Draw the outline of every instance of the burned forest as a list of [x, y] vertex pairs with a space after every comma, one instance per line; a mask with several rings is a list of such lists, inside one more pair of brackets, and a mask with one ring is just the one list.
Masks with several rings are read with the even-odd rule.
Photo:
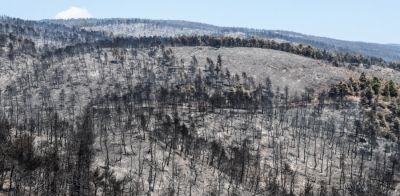
[[[254, 37], [232, 37], [216, 35], [179, 35], [179, 27], [145, 20], [130, 21], [124, 25], [146, 23], [141, 28], [153, 33], [165, 25], [178, 33], [166, 36], [159, 33], [154, 36], [114, 35], [106, 20], [30, 21], [2, 16], [0, 20], [0, 195], [194, 195], [220, 195], [383, 196], [400, 195], [400, 64], [364, 55], [326, 50], [311, 46]], [[261, 65], [247, 59], [268, 59], [277, 63]], [[237, 64], [231, 61], [235, 58], [244, 59]], [[294, 73], [286, 68], [293, 65]]]

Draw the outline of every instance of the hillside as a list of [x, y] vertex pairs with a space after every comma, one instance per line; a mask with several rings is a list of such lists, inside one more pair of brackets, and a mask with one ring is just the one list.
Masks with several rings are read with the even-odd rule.
[[[208, 195], [322, 195], [364, 195], [371, 196], [400, 194], [400, 147], [399, 136], [400, 72], [382, 65], [365, 65], [330, 59], [332, 54], [308, 47], [296, 47], [265, 40], [224, 38], [211, 36], [155, 37], [129, 37], [121, 26], [116, 26], [126, 37], [121, 37], [79, 29], [90, 25], [108, 29], [107, 25], [96, 19], [36, 22], [6, 19], [16, 30], [8, 31], [5, 24], [0, 28], [0, 58], [0, 195]], [[175, 26], [192, 24], [208, 32], [211, 26], [176, 21]], [[48, 39], [51, 47], [39, 44]], [[56, 27], [47, 32], [46, 27]], [[159, 35], [166, 35], [159, 28]], [[350, 60], [358, 56], [347, 56]]]
[[246, 72], [249, 76], [254, 76], [257, 82], [264, 82], [265, 78], [269, 77], [272, 81], [276, 81], [275, 85], [283, 89], [286, 85], [295, 91], [302, 91], [306, 88], [313, 88], [319, 91], [329, 88], [332, 84], [336, 84], [351, 77], [357, 77], [364, 72], [369, 75], [373, 75], [381, 78], [390, 79], [400, 83], [400, 72], [394, 70], [389, 68], [384, 68], [373, 66], [371, 68], [355, 67], [345, 68], [347, 67], [336, 67], [329, 62], [317, 60], [285, 52], [267, 49], [251, 48], [242, 48], [238, 47], [232, 48], [193, 47], [192, 47], [171, 47], [178, 59], [182, 59], [188, 63], [193, 55], [197, 57], [200, 65], [206, 65], [206, 58], [217, 59], [218, 54], [222, 56], [222, 60], [226, 68], [240, 75], [242, 72]]
[[167, 20], [128, 19], [89, 19], [85, 20], [79, 19], [74, 20], [48, 20], [53, 23], [64, 24], [77, 27], [88, 30], [102, 31], [116, 35], [145, 36], [168, 36], [191, 35], [208, 35], [229, 36], [245, 38], [255, 37], [259, 38], [276, 40], [309, 45], [330, 51], [336, 51], [362, 54], [366, 56], [372, 56], [382, 58], [389, 61], [400, 61], [400, 46], [392, 44], [380, 44], [360, 42], [353, 42], [302, 34], [293, 32], [276, 30], [269, 30], [227, 27], [222, 27], [200, 23], [183, 21]]
[[10, 34], [16, 37], [21, 37], [33, 41], [38, 48], [36, 49], [47, 50], [57, 48], [84, 42], [89, 42], [97, 40], [106, 38], [102, 33], [94, 32], [89, 32], [84, 30], [71, 27], [68, 27], [64, 25], [38, 21], [23, 20], [16, 18], [12, 18], [4, 16], [0, 16], [0, 33], [5, 35]]

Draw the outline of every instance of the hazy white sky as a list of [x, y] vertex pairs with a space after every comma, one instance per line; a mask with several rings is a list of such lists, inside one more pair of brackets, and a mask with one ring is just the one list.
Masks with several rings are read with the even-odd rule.
[[386, 43], [395, 43], [400, 44], [400, 0], [336, 0], [332, 1], [314, 0], [279, 0], [274, 1], [266, 0], [199, 0], [195, 1], [189, 0], [32, 0], [0, 0], [0, 14], [27, 19], [64, 18], [79, 17], [114, 18], [118, 17], [129, 18], [174, 19], [202, 22], [216, 25], [286, 30], [315, 35], [347, 40]]

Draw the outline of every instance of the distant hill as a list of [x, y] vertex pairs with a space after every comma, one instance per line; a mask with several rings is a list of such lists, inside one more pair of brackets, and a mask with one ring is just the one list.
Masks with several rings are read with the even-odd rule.
[[116, 35], [143, 36], [151, 36], [155, 35], [160, 36], [199, 35], [210, 35], [229, 36], [245, 38], [253, 37], [271, 39], [309, 45], [319, 48], [331, 51], [347, 52], [352, 53], [357, 53], [368, 56], [379, 57], [389, 61], [400, 61], [400, 44], [382, 44], [361, 42], [347, 41], [322, 37], [302, 34], [294, 32], [277, 30], [269, 30], [229, 27], [222, 27], [201, 23], [176, 20], [159, 20], [137, 19], [115, 19], [81, 19], [59, 20], [45, 20], [54, 23], [63, 24], [69, 26], [77, 27], [88, 30], [102, 31]]
[[72, 27], [68, 27], [64, 25], [57, 24], [40, 21], [25, 20], [4, 16], [0, 16], [0, 34], [9, 35], [26, 38], [32, 40], [38, 48], [60, 47], [64, 47], [67, 45], [71, 45], [84, 42], [89, 42], [101, 39], [107, 38], [101, 34], [103, 33], [93, 32], [89, 32], [82, 29]]

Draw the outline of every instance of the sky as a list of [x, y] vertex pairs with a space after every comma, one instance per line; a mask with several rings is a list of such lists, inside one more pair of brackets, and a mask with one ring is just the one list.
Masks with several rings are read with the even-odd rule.
[[34, 20], [58, 18], [90, 17], [101, 18], [133, 18], [185, 20], [206, 23], [220, 26], [241, 27], [275, 30], [287, 30], [307, 34], [353, 41], [363, 41], [367, 42], [400, 44], [400, 0], [297, 0], [199, 0], [195, 1], [189, 0], [62, 0], [0, 0], [0, 15], [4, 15], [18, 18]]

